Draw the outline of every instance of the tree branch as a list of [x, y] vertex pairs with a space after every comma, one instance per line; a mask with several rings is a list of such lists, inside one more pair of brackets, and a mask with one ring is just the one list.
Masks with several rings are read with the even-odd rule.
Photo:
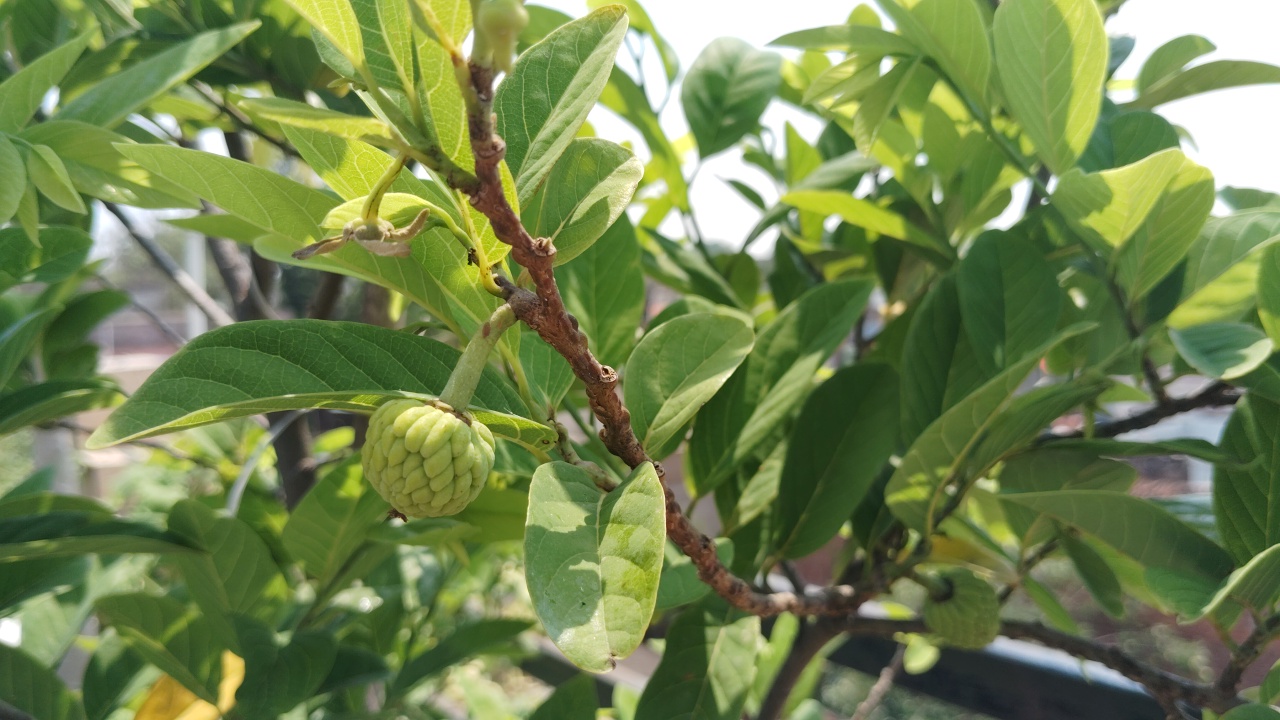
[[1245, 671], [1260, 657], [1270, 642], [1280, 631], [1280, 615], [1276, 615], [1258, 625], [1239, 647], [1233, 652], [1230, 660], [1214, 685], [1215, 689], [1224, 694], [1235, 694]]
[[[512, 247], [511, 257], [525, 269], [534, 284], [534, 291], [524, 290], [503, 277], [496, 280], [519, 319], [533, 329], [568, 361], [576, 377], [583, 381], [592, 411], [603, 425], [599, 434], [607, 449], [633, 468], [651, 461], [633, 432], [629, 412], [616, 391], [619, 378], [614, 369], [601, 365], [588, 348], [587, 339], [565, 307], [553, 271], [556, 250], [548, 238], [532, 238], [504, 196], [499, 169], [507, 147], [494, 131], [492, 110], [494, 71], [474, 64], [464, 69], [465, 60], [456, 54], [453, 59], [461, 77], [469, 77], [471, 85], [462, 89], [467, 101], [469, 136], [475, 162], [474, 180], [446, 175], [447, 183], [470, 196], [472, 205], [487, 217], [498, 239]], [[764, 617], [789, 612], [801, 615], [841, 615], [851, 612], [876, 593], [872, 587], [837, 586], [805, 593], [758, 593], [744, 580], [733, 575], [717, 558], [712, 540], [693, 525], [668, 487], [662, 467], [654, 463], [665, 490], [667, 536], [694, 562], [701, 580], [736, 608]]]
[[[1197, 394], [1181, 398], [1169, 398], [1165, 404], [1158, 404], [1144, 411], [1130, 417], [1097, 425], [1092, 436], [1096, 438], [1109, 438], [1155, 425], [1165, 419], [1175, 415], [1201, 408], [1233, 405], [1239, 400], [1240, 394], [1230, 385], [1221, 381], [1212, 384]], [[1042, 440], [1074, 439], [1084, 437], [1084, 431], [1075, 431], [1070, 433], [1046, 435]]]
[[[1065, 633], [1036, 622], [1004, 621], [999, 635], [1011, 639], [1032, 641], [1044, 646], [1063, 651], [1075, 657], [1096, 662], [1112, 669], [1129, 679], [1142, 685], [1168, 711], [1176, 711], [1177, 701], [1223, 713], [1245, 701], [1236, 695], [1234, 688], [1223, 689], [1217, 686], [1193, 682], [1142, 662], [1116, 647], [1103, 645], [1093, 640]], [[852, 635], [870, 635], [891, 638], [898, 633], [930, 633], [921, 619], [899, 620], [854, 616], [847, 619], [844, 630]]]
[[871, 714], [883, 701], [892, 687], [898, 672], [902, 670], [905, 653], [905, 645], [899, 645], [890, 662], [882, 671], [865, 698], [857, 707], [850, 720], [868, 720]]
[[115, 216], [125, 230], [149, 256], [153, 262], [206, 316], [213, 325], [220, 327], [232, 324], [234, 320], [196, 281], [161, 247], [151, 238], [141, 235], [119, 206], [111, 202], [102, 201], [107, 210]]
[[791, 693], [807, 667], [827, 643], [842, 633], [841, 623], [829, 618], [822, 618], [811, 624], [802, 624], [788, 655], [771, 684], [757, 716], [756, 720], [776, 720], [782, 716]]

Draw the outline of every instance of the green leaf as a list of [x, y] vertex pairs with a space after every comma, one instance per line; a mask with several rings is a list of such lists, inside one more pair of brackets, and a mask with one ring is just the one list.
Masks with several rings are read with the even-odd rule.
[[219, 658], [225, 646], [210, 623], [195, 609], [167, 596], [155, 596], [140, 592], [103, 597], [97, 601], [96, 608], [103, 621], [115, 629], [130, 647], [152, 664], [207, 702], [216, 703], [221, 669]]
[[955, 252], [946, 241], [919, 227], [901, 215], [867, 200], [855, 197], [846, 192], [822, 190], [802, 190], [787, 193], [781, 198], [782, 202], [803, 210], [820, 213], [824, 216], [839, 215], [844, 221], [872, 232], [916, 245], [948, 258], [954, 258]]
[[21, 137], [31, 143], [45, 145], [53, 149], [62, 161], [76, 190], [91, 197], [142, 208], [197, 208], [201, 205], [195, 195], [127, 158], [116, 149], [116, 144], [131, 143], [128, 138], [97, 126], [75, 121], [56, 120], [35, 124], [22, 132]]
[[330, 632], [319, 630], [303, 630], [293, 633], [287, 644], [281, 646], [268, 625], [243, 617], [236, 617], [235, 631], [245, 662], [244, 678], [235, 693], [237, 711], [248, 717], [280, 717], [313, 695], [332, 669], [337, 654], [337, 641]]
[[1169, 336], [1177, 350], [1189, 364], [1203, 374], [1214, 378], [1231, 380], [1249, 373], [1264, 363], [1274, 350], [1274, 343], [1263, 331], [1253, 326], [1240, 323], [1210, 323], [1178, 329], [1169, 329]]
[[[687, 556], [669, 540], [664, 547], [664, 557], [654, 610], [660, 612], [695, 602], [706, 596], [710, 591], [710, 587], [699, 579], [697, 568]], [[732, 566], [734, 554], [734, 546], [729, 538], [721, 537], [715, 539], [716, 556], [727, 568]]]
[[1200, 612], [1200, 616], [1212, 615], [1226, 608], [1228, 602], [1237, 603], [1260, 617], [1269, 617], [1273, 614], [1276, 603], [1280, 600], [1280, 545], [1273, 545], [1250, 560], [1227, 578], [1213, 598]]
[[977, 238], [958, 267], [957, 286], [962, 324], [985, 372], [993, 374], [1038, 348], [1051, 337], [1058, 318], [1063, 295], [1058, 286], [1055, 273], [1036, 246], [1027, 237], [995, 231], [985, 233]]
[[1222, 60], [1210, 62], [1172, 74], [1146, 88], [1131, 105], [1138, 107], [1149, 108], [1190, 96], [1217, 90], [1261, 84], [1280, 83], [1280, 67], [1259, 62]]
[[24, 195], [27, 190], [27, 172], [20, 153], [17, 148], [6, 135], [0, 133], [0, 224], [7, 223], [18, 211]]
[[401, 697], [417, 684], [470, 658], [496, 650], [508, 644], [529, 627], [529, 622], [522, 620], [499, 619], [495, 620], [484, 620], [462, 625], [441, 640], [432, 648], [408, 660], [388, 689], [388, 702]]
[[251, 245], [253, 241], [264, 233], [263, 229], [234, 215], [221, 213], [202, 214], [184, 218], [165, 219], [164, 222], [179, 228], [211, 237], [229, 239], [242, 244]]
[[19, 713], [40, 720], [85, 720], [84, 708], [77, 696], [70, 691], [54, 671], [47, 668], [22, 650], [0, 643], [0, 702]]
[[899, 99], [916, 77], [915, 71], [920, 64], [920, 58], [900, 61], [895, 67], [870, 86], [861, 96], [853, 124], [853, 135], [860, 150], [867, 154], [871, 153], [881, 127], [898, 104]]
[[499, 132], [507, 144], [506, 160], [516, 178], [517, 194], [524, 202], [544, 183], [558, 159], [566, 150], [601, 93], [614, 64], [614, 59], [627, 30], [627, 17], [623, 6], [610, 5], [562, 26], [521, 55], [512, 73], [500, 85], [494, 103]]
[[83, 201], [75, 189], [64, 164], [52, 149], [43, 145], [33, 145], [30, 152], [26, 154], [26, 167], [30, 179], [37, 189], [56, 205], [77, 213], [85, 213], [86, 209]]
[[674, 206], [679, 209], [688, 210], [687, 184], [681, 170], [681, 157], [665, 133], [658, 118], [645, 93], [630, 76], [615, 66], [600, 98], [600, 104], [616, 113], [635, 127], [640, 133], [654, 160], [649, 166], [666, 184], [668, 193]]
[[546, 181], [531, 197], [522, 200], [522, 215], [525, 227], [535, 236], [551, 238], [556, 249], [555, 265], [563, 264], [582, 254], [616, 221], [626, 208], [643, 174], [643, 165], [629, 150], [613, 143], [598, 139], [574, 139], [551, 169]]
[[665, 501], [663, 489], [652, 464], [641, 465], [619, 487], [607, 493], [597, 488], [589, 472], [569, 463], [558, 462], [541, 465], [535, 473], [529, 490], [530, 505], [525, 534], [526, 580], [535, 611], [551, 639], [572, 663], [592, 673], [613, 670], [617, 660], [628, 656], [641, 644], [652, 616], [662, 564], [665, 535]]
[[851, 280], [823, 284], [809, 291], [785, 308], [761, 333], [745, 365], [737, 372], [742, 378], [729, 383], [699, 412], [689, 450], [690, 467], [694, 475], [693, 486], [699, 496], [707, 494], [750, 457], [766, 454], [770, 440], [780, 426], [794, 414], [812, 389], [816, 373], [850, 332], [865, 308], [873, 289], [869, 282]]
[[1280, 404], [1255, 395], [1249, 395], [1237, 404], [1222, 436], [1221, 447], [1235, 459], [1248, 465], [1219, 464], [1215, 471], [1213, 488], [1214, 512], [1222, 541], [1240, 565], [1280, 542], [1280, 452], [1276, 449], [1280, 444]]
[[113, 127], [170, 89], [186, 81], [239, 43], [262, 24], [254, 20], [202, 33], [99, 81], [56, 112], [53, 120], [74, 120], [107, 128]]
[[775, 53], [759, 50], [744, 41], [734, 38], [719, 38], [708, 44], [691, 65], [683, 81], [681, 96], [682, 107], [698, 146], [700, 157], [705, 158], [730, 148], [748, 133], [756, 129], [761, 116], [781, 85], [782, 58]]
[[735, 315], [715, 313], [695, 313], [671, 319], [646, 335], [636, 347], [627, 363], [624, 384], [624, 399], [632, 414], [632, 424], [637, 436], [650, 456], [660, 459], [666, 457], [682, 439], [686, 426], [703, 404], [710, 400], [751, 350], [754, 340], [750, 323]]
[[961, 325], [961, 309], [955, 275], [946, 275], [936, 282], [909, 319], [910, 323], [902, 353], [901, 432], [904, 443], [909, 446], [930, 424], [983, 381], [980, 362]]
[[1009, 111], [1024, 131], [1046, 166], [1060, 176], [1071, 169], [1088, 144], [1099, 114], [1107, 66], [1108, 42], [1101, 15], [1094, 0], [1010, 0], [1000, 4], [995, 14], [993, 31], [996, 64]]
[[1080, 334], [1089, 328], [1076, 325], [1059, 332], [1037, 352], [1028, 354], [947, 410], [927, 427], [912, 444], [890, 479], [885, 494], [888, 508], [910, 528], [923, 532], [932, 531], [935, 515], [948, 485], [957, 480], [961, 469], [987, 430], [993, 426], [1000, 414], [1014, 402], [1016, 391], [1043, 355], [1062, 341]]
[[1178, 572], [1216, 582], [1227, 575], [1232, 567], [1231, 558], [1223, 549], [1151, 502], [1119, 492], [1092, 490], [1066, 490], [1062, 491], [1025, 493], [1002, 496], [1007, 500], [1027, 507], [1091, 534], [1146, 567]]
[[155, 553], [188, 553], [194, 550], [185, 539], [144, 524], [124, 520], [104, 519], [97, 513], [71, 512], [54, 512], [43, 515], [12, 518], [0, 520], [0, 563], [36, 557], [49, 558], [88, 554]]
[[283, 545], [293, 558], [301, 562], [308, 575], [318, 579], [323, 586], [335, 577], [342, 566], [387, 512], [386, 502], [364, 481], [358, 456], [353, 456], [327, 472], [303, 498], [289, 516], [281, 535]]
[[1063, 533], [1060, 537], [1060, 542], [1090, 594], [1103, 610], [1114, 618], [1124, 616], [1123, 594], [1119, 581], [1115, 573], [1096, 550], [1081, 540], [1069, 534]]
[[1257, 291], [1258, 314], [1262, 325], [1273, 342], [1280, 342], [1280, 248], [1269, 246], [1262, 250], [1259, 260]]
[[1258, 279], [1263, 249], [1280, 239], [1280, 210], [1252, 210], [1209, 220], [1187, 254], [1187, 265], [1183, 274], [1181, 300], [1168, 319], [1169, 327], [1182, 328], [1203, 323], [1239, 320], [1257, 301]]
[[1165, 191], [1189, 162], [1179, 149], [1167, 149], [1129, 165], [1111, 170], [1087, 174], [1078, 169], [1073, 169], [1063, 175], [1053, 193], [1052, 202], [1085, 237], [1100, 248], [1120, 248], [1142, 227]]
[[14, 133], [22, 129], [37, 111], [49, 91], [60, 83], [92, 39], [93, 32], [85, 32], [41, 56], [0, 84], [0, 132]]
[[1153, 51], [1141, 68], [1135, 83], [1139, 96], [1158, 83], [1168, 79], [1192, 61], [1215, 50], [1216, 46], [1207, 39], [1197, 35], [1187, 35], [1172, 39]]
[[361, 140], [377, 144], [388, 145], [393, 141], [391, 131], [382, 120], [370, 117], [355, 116], [286, 99], [265, 97], [242, 99], [239, 104], [250, 115], [284, 125], [299, 127], [353, 140]]
[[110, 407], [122, 397], [120, 390], [112, 381], [89, 379], [85, 380], [57, 380], [26, 386], [7, 395], [0, 395], [0, 437], [25, 427], [40, 424], [88, 410]]
[[536, 401], [550, 413], [553, 414], [563, 398], [572, 387], [575, 379], [572, 368], [558, 351], [532, 332], [526, 332], [520, 343], [520, 362]]
[[88, 720], [104, 720], [125, 701], [153, 681], [150, 674], [142, 672], [146, 666], [146, 660], [125, 642], [118, 633], [109, 629], [102, 633], [85, 670], [82, 682], [82, 692], [85, 709]]
[[349, 0], [285, 0], [289, 5], [342, 53], [345, 58], [358, 68], [365, 66], [364, 50], [360, 25], [353, 10]]
[[986, 105], [992, 61], [992, 56], [986, 21], [975, 0], [876, 0], [878, 4], [893, 21], [902, 35], [936, 61], [942, 69], [965, 93], [982, 107]]
[[340, 644], [337, 649], [333, 665], [328, 675], [317, 689], [315, 695], [324, 694], [335, 690], [377, 682], [388, 679], [390, 672], [383, 658], [375, 652], [362, 648], [344, 644]]
[[[88, 442], [95, 448], [269, 411], [321, 407], [368, 413], [392, 396], [437, 396], [443, 389], [461, 353], [435, 340], [364, 324], [310, 320], [242, 322], [206, 333], [179, 350], [148, 378], [141, 388], [100, 426]], [[549, 447], [555, 433], [543, 425], [505, 414], [524, 405], [515, 391], [495, 370], [487, 368], [475, 394], [474, 404], [494, 412], [473, 413], [495, 432], [531, 444]]]
[[0, 388], [6, 387], [19, 368], [32, 352], [45, 328], [57, 314], [59, 308], [47, 308], [37, 310], [19, 318], [0, 332]]
[[909, 56], [920, 54], [920, 50], [902, 36], [876, 27], [857, 24], [847, 24], [807, 29], [786, 34], [768, 43], [772, 46], [821, 51], [841, 51], [868, 57], [892, 55]]
[[[20, 283], [35, 282], [52, 284], [63, 280], [80, 270], [89, 254], [93, 241], [87, 233], [77, 228], [57, 226], [49, 226], [41, 229], [39, 246], [35, 245], [22, 229], [13, 227], [0, 229], [0, 291]], [[0, 385], [4, 384], [5, 376], [0, 372]]]
[[545, 701], [529, 716], [529, 720], [596, 720], [599, 704], [594, 677], [586, 675], [578, 675], [569, 681], [559, 684], [549, 698]]
[[720, 597], [709, 597], [702, 602], [683, 611], [670, 626], [662, 659], [647, 684], [635, 712], [634, 720], [669, 720], [673, 718], [696, 718], [700, 720], [739, 720], [757, 670], [755, 664], [760, 638], [760, 621], [729, 606]]
[[1115, 256], [1116, 275], [1131, 300], [1143, 297], [1157, 286], [1164, 277], [1183, 261], [1209, 216], [1214, 203], [1214, 179], [1209, 170], [1185, 159], [1177, 174], [1172, 178], [1143, 224]]
[[898, 445], [898, 377], [892, 366], [872, 363], [843, 368], [813, 392], [804, 406], [792, 432], [780, 483], [787, 490], [780, 495], [772, 525], [775, 552], [787, 558], [804, 557], [816, 551], [832, 539], [862, 500]]
[[181, 500], [169, 512], [168, 529], [204, 552], [176, 556], [173, 560], [181, 571], [194, 599], [204, 612], [207, 619], [221, 632], [233, 632], [228, 617], [234, 614], [252, 615], [263, 619], [269, 618], [287, 594], [287, 584], [267, 545], [249, 524], [234, 517], [219, 517], [208, 507], [195, 500]]
[[1221, 716], [1220, 720], [1280, 720], [1280, 712], [1268, 706], [1251, 704], [1237, 707], [1230, 710]]
[[244, 220], [283, 236], [303, 241], [316, 241], [323, 236], [317, 224], [336, 203], [327, 195], [281, 175], [271, 170], [233, 159], [196, 150], [161, 145], [116, 145], [117, 149], [128, 158]]

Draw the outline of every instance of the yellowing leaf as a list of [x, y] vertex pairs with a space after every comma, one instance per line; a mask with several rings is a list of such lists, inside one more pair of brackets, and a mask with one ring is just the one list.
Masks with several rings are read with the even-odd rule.
[[169, 675], [163, 675], [152, 687], [136, 715], [136, 720], [217, 720], [234, 707], [236, 692], [243, 681], [245, 664], [242, 658], [229, 651], [224, 651], [222, 657], [222, 677], [219, 687], [217, 706], [201, 699]]

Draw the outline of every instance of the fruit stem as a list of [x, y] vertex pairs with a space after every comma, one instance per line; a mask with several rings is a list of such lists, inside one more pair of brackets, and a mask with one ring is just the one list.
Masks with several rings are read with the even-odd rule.
[[382, 198], [397, 178], [407, 159], [404, 154], [398, 154], [393, 162], [385, 171], [383, 175], [377, 182], [367, 197], [362, 209], [361, 218], [367, 223], [376, 221], [378, 217]]
[[489, 357], [503, 332], [512, 326], [516, 320], [515, 314], [509, 304], [502, 303], [471, 339], [462, 354], [444, 389], [438, 399], [460, 413], [465, 410], [474, 393]]

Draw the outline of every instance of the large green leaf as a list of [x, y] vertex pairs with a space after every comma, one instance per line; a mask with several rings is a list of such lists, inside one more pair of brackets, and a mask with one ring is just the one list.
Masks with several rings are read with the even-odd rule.
[[391, 144], [392, 135], [385, 122], [376, 118], [349, 115], [295, 101], [279, 98], [266, 97], [245, 99], [240, 102], [241, 107], [252, 116], [289, 126], [309, 129], [348, 139], [372, 142], [386, 146]]
[[364, 50], [360, 25], [356, 17], [349, 0], [286, 0], [290, 6], [330, 42], [354, 65], [360, 66], [364, 64]]
[[[952, 482], [963, 479], [957, 475], [985, 433], [1014, 401], [1016, 391], [1043, 355], [1059, 343], [1085, 331], [1086, 327], [1074, 326], [1059, 332], [1037, 352], [1028, 354], [947, 410], [927, 427], [912, 444], [891, 478], [885, 492], [887, 505], [893, 513], [909, 527], [923, 532], [932, 530], [946, 487]], [[980, 472], [984, 468], [969, 468]]]
[[388, 701], [397, 699], [417, 684], [470, 658], [495, 650], [508, 644], [529, 627], [529, 623], [523, 620], [504, 619], [478, 621], [460, 626], [449, 635], [444, 637], [433, 647], [407, 660], [388, 689]]
[[313, 695], [332, 669], [337, 653], [337, 641], [333, 634], [324, 630], [304, 630], [293, 633], [287, 644], [281, 644], [267, 625], [249, 618], [237, 617], [235, 621], [236, 636], [245, 661], [244, 678], [236, 691], [236, 711], [246, 717], [279, 717]]
[[1167, 149], [1129, 165], [1111, 170], [1086, 174], [1076, 168], [1064, 173], [1054, 192], [1052, 202], [1085, 238], [1101, 248], [1120, 248], [1135, 234], [1151, 214], [1161, 196], [1188, 161], [1179, 149]]
[[121, 145], [115, 146], [126, 157], [248, 222], [283, 236], [303, 241], [319, 240], [323, 235], [318, 224], [337, 203], [329, 196], [270, 170], [230, 158], [196, 150], [160, 145]]
[[[698, 578], [698, 569], [689, 558], [669, 540], [665, 546], [662, 568], [655, 606], [655, 610], [660, 612], [692, 603], [701, 599], [711, 592], [710, 587]], [[716, 556], [727, 567], [732, 567], [734, 555], [734, 547], [730, 538], [720, 537], [715, 540]]]
[[218, 682], [221, 672], [219, 657], [231, 638], [218, 636], [212, 624], [195, 609], [167, 596], [157, 596], [139, 592], [105, 597], [98, 600], [96, 606], [99, 615], [107, 625], [113, 627], [133, 650], [207, 702], [216, 703]]
[[64, 164], [73, 185], [81, 193], [104, 200], [145, 208], [197, 208], [201, 205], [196, 195], [127, 158], [115, 146], [131, 142], [126, 137], [88, 123], [65, 120], [55, 120], [35, 124], [22, 131], [20, 137], [29, 142], [52, 148]]
[[1137, 107], [1152, 108], [1168, 102], [1198, 94], [1217, 90], [1251, 85], [1280, 83], [1280, 67], [1259, 62], [1222, 60], [1210, 62], [1171, 74], [1143, 89], [1136, 100], [1132, 104]]
[[767, 444], [776, 431], [802, 404], [813, 386], [816, 373], [847, 336], [863, 312], [873, 289], [870, 283], [853, 280], [822, 284], [809, 291], [785, 308], [760, 334], [750, 356], [734, 378], [699, 412], [689, 450], [690, 466], [694, 473], [693, 486], [699, 495], [708, 493], [749, 457], [767, 454]]
[[1065, 490], [1061, 491], [1024, 493], [1004, 496], [1008, 501], [1022, 505], [1093, 535], [1148, 568], [1171, 571], [1217, 582], [1231, 571], [1233, 564], [1229, 555], [1217, 545], [1151, 502], [1119, 492], [1096, 490]]
[[662, 659], [648, 682], [636, 708], [634, 720], [671, 720], [677, 718], [693, 720], [739, 720], [756, 672], [756, 660], [760, 638], [760, 622], [758, 617], [747, 615], [731, 607], [717, 596], [709, 598], [683, 611], [670, 626]]
[[301, 562], [308, 575], [317, 579], [322, 585], [332, 580], [343, 565], [387, 511], [387, 505], [363, 478], [359, 458], [354, 456], [326, 472], [290, 514], [281, 535], [283, 545], [293, 558]]
[[1257, 302], [1257, 284], [1263, 249], [1280, 240], [1280, 211], [1260, 209], [1241, 212], [1224, 218], [1215, 218], [1208, 221], [1188, 252], [1186, 268], [1183, 274], [1181, 300], [1168, 319], [1169, 326], [1179, 328], [1203, 323], [1237, 320]]
[[116, 125], [163, 93], [187, 80], [228, 51], [260, 26], [260, 22], [256, 20], [204, 32], [95, 83], [90, 89], [77, 96], [54, 115], [55, 120], [74, 120], [109, 128]]
[[904, 443], [909, 446], [932, 422], [983, 382], [982, 366], [961, 323], [961, 309], [955, 274], [941, 278], [919, 304], [910, 320], [902, 353], [901, 432]]
[[57, 48], [46, 53], [0, 84], [0, 132], [14, 133], [23, 128], [39, 108], [48, 91], [59, 84], [87, 46], [92, 37], [92, 32], [86, 32], [68, 41]]
[[168, 529], [205, 552], [179, 555], [172, 558], [180, 569], [196, 603], [204, 610], [206, 618], [223, 632], [233, 632], [228, 617], [234, 614], [252, 615], [263, 619], [269, 618], [288, 592], [286, 582], [266, 543], [248, 523], [233, 517], [218, 517], [211, 509], [195, 500], [182, 500], [169, 511]]
[[589, 472], [569, 463], [557, 462], [541, 465], [533, 476], [525, 537], [526, 580], [535, 611], [551, 639], [576, 666], [595, 673], [611, 670], [619, 659], [629, 656], [642, 642], [654, 609], [665, 540], [665, 496], [652, 464], [641, 465], [621, 485], [606, 494], [596, 486]]
[[1174, 345], [1185, 360], [1204, 375], [1221, 379], [1236, 379], [1256, 369], [1270, 357], [1274, 349], [1273, 341], [1261, 330], [1254, 326], [1241, 323], [1209, 323], [1178, 329], [1169, 329], [1169, 335]]
[[[433, 38], [421, 33], [418, 37], [418, 95], [434, 137], [446, 154], [461, 167], [468, 170], [474, 167], [474, 159], [470, 149], [465, 105], [451, 58], [441, 45]], [[471, 3], [461, 0], [418, 0], [431, 7], [437, 18], [456, 43], [460, 44], [472, 28]], [[509, 189], [504, 181], [504, 188], [514, 194], [514, 182]]]
[[511, 75], [502, 82], [494, 102], [499, 132], [507, 144], [506, 160], [515, 176], [517, 193], [522, 202], [526, 202], [548, 177], [554, 165], [567, 148], [598, 98], [613, 68], [615, 56], [627, 30], [627, 17], [623, 6], [610, 5], [562, 26], [521, 55]]
[[8, 223], [18, 211], [28, 187], [26, 167], [17, 148], [7, 135], [0, 133], [0, 223]]
[[557, 268], [555, 274], [568, 309], [576, 317], [592, 351], [603, 364], [618, 367], [624, 362], [635, 344], [636, 328], [641, 324], [645, 299], [644, 277], [641, 269], [640, 248], [631, 222], [624, 214], [573, 263]]
[[1241, 565], [1280, 541], [1280, 404], [1251, 394], [1238, 404], [1228, 422], [1221, 441], [1222, 448], [1238, 461], [1247, 464], [1221, 463], [1216, 469], [1213, 487], [1214, 513], [1223, 543]]
[[986, 22], [976, 0], [876, 0], [878, 4], [894, 22], [900, 32], [913, 44], [935, 60], [945, 73], [970, 97], [984, 107], [988, 91], [992, 57]]
[[651, 456], [661, 459], [674, 450], [682, 439], [685, 428], [701, 406], [715, 394], [751, 350], [754, 338], [750, 324], [736, 314], [694, 313], [672, 319], [647, 334], [636, 347], [627, 363], [624, 381], [624, 398], [632, 414], [632, 425], [643, 446]]
[[1209, 216], [1214, 203], [1214, 179], [1209, 170], [1189, 160], [1185, 161], [1166, 187], [1144, 223], [1116, 254], [1114, 261], [1117, 277], [1131, 299], [1141, 298], [1156, 287], [1165, 276], [1183, 261]]
[[28, 716], [36, 720], [85, 720], [85, 709], [78, 697], [68, 689], [56, 673], [20, 649], [0, 643], [0, 703], [17, 711], [20, 717]]
[[[41, 229], [39, 246], [35, 245], [22, 229], [14, 227], [0, 229], [0, 291], [7, 289], [13, 285], [28, 282], [55, 283], [65, 279], [81, 269], [93, 243], [92, 238], [85, 232], [77, 228], [58, 226], [49, 226]], [[0, 385], [4, 384], [5, 376], [0, 372]]]
[[[460, 355], [458, 350], [424, 337], [363, 324], [310, 320], [243, 322], [204, 334], [181, 349], [150, 376], [141, 388], [103, 423], [88, 441], [94, 448], [259, 413], [300, 408], [329, 407], [368, 413], [392, 396], [439, 395]], [[555, 434], [550, 428], [507, 413], [524, 405], [515, 391], [494, 369], [486, 369], [475, 394], [474, 404], [493, 412], [474, 412], [494, 432], [533, 445], [550, 446]]]
[[781, 85], [782, 60], [776, 53], [758, 50], [744, 41], [734, 38], [719, 38], [709, 43], [691, 65], [683, 81], [681, 93], [681, 102], [701, 156], [705, 158], [727, 149], [757, 127], [761, 116]]
[[47, 308], [28, 313], [0, 330], [0, 388], [6, 386], [22, 364], [32, 352], [45, 328], [51, 322], [58, 312], [58, 308]]
[[1143, 64], [1135, 81], [1135, 87], [1140, 95], [1157, 83], [1166, 80], [1175, 74], [1191, 61], [1213, 51], [1217, 48], [1207, 39], [1197, 35], [1187, 35], [1174, 38], [1155, 50]]
[[147, 662], [140, 654], [133, 650], [119, 634], [108, 628], [101, 633], [85, 670], [82, 682], [82, 696], [88, 720], [105, 720], [123, 702], [154, 681], [152, 673], [158, 674], [158, 670], [144, 672]]
[[0, 519], [0, 563], [37, 557], [42, 559], [89, 554], [156, 553], [191, 553], [196, 551], [187, 540], [171, 533], [163, 532], [151, 526], [136, 522], [104, 518], [97, 512], [59, 511], [37, 515]]
[[1262, 617], [1270, 617], [1280, 596], [1280, 545], [1272, 545], [1232, 573], [1222, 585], [1214, 597], [1202, 611], [1200, 615], [1211, 615], [1224, 608], [1229, 601], [1240, 605]]
[[1051, 336], [1058, 318], [1063, 294], [1059, 289], [1053, 269], [1029, 238], [1010, 233], [991, 232], [980, 235], [958, 267], [957, 287], [962, 323], [977, 357], [985, 372], [993, 374], [1038, 348]]
[[815, 390], [803, 407], [793, 430], [781, 476], [782, 487], [772, 524], [775, 552], [784, 557], [795, 558], [810, 555], [832, 538], [857, 507], [898, 445], [898, 375], [891, 366], [882, 364], [860, 364], [842, 369]]
[[870, 201], [855, 197], [847, 192], [824, 190], [800, 190], [787, 193], [781, 198], [782, 202], [803, 210], [819, 213], [824, 216], [837, 215], [846, 222], [872, 232], [916, 245], [948, 258], [955, 257], [955, 252], [946, 241], [919, 227], [903, 216]]
[[1060, 175], [1071, 169], [1088, 144], [1099, 114], [1107, 66], [1108, 42], [1101, 15], [1094, 0], [1010, 0], [1001, 3], [995, 14], [993, 30], [996, 64], [1008, 109], [1031, 141], [1041, 159], [1050, 170]]
[[121, 391], [114, 383], [104, 380], [88, 379], [84, 380], [57, 380], [26, 386], [6, 395], [0, 395], [0, 437], [25, 427], [40, 424], [89, 410], [113, 406], [121, 397]]
[[1280, 342], [1280, 248], [1269, 246], [1262, 250], [1258, 274], [1257, 289], [1258, 316], [1263, 327], [1273, 342]]
[[626, 208], [643, 174], [643, 165], [629, 150], [606, 140], [594, 139], [575, 139], [565, 150], [552, 168], [544, 185], [522, 204], [522, 215], [525, 226], [534, 236], [551, 238], [556, 250], [555, 261], [557, 265], [570, 261], [588, 249], [618, 218]]

